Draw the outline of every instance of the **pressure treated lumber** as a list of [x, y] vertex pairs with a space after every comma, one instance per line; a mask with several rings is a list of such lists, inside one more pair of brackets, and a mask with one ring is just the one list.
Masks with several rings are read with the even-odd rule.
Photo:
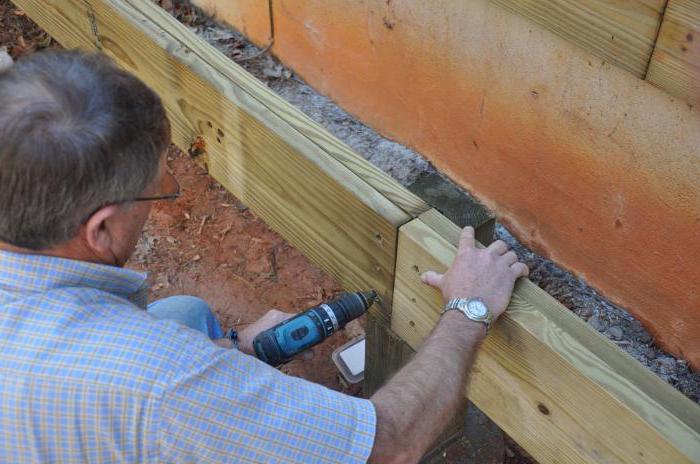
[[611, 0], [607, 1], [593, 0], [491, 0], [496, 3], [541, 25], [558, 35], [641, 78], [645, 76], [647, 65], [653, 49], [659, 24], [662, 16], [665, 0]]
[[411, 217], [402, 207], [417, 213], [423, 207], [422, 202], [270, 91], [151, 2], [104, 0], [58, 0], [54, 1], [18, 0], [17, 4], [42, 27], [66, 47], [99, 48], [151, 86], [163, 99], [172, 122], [174, 142], [186, 151], [195, 140], [206, 147], [201, 157], [212, 176], [263, 218], [267, 223], [348, 289], [376, 288], [385, 304], [390, 303], [393, 280], [396, 228]]
[[669, 0], [649, 67], [646, 79], [653, 84], [678, 97], [694, 105], [700, 104], [700, 0]]
[[[508, 311], [491, 332], [479, 353], [467, 391], [467, 396], [541, 463], [623, 462], [628, 463], [687, 463], [700, 461], [700, 408], [651, 373], [529, 281], [520, 279]], [[430, 269], [444, 271], [455, 255], [460, 230], [434, 210], [400, 228], [392, 321], [392, 329], [412, 347], [417, 348], [438, 319], [441, 303], [439, 293], [420, 282], [420, 273]]]

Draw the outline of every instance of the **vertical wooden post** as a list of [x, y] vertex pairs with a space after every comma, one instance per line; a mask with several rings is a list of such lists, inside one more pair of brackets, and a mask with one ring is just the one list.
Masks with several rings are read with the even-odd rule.
[[[367, 317], [366, 340], [366, 359], [364, 393], [368, 398], [383, 385], [404, 365], [411, 359], [415, 352], [411, 347], [391, 330], [390, 321], [385, 315], [378, 311], [371, 311]], [[440, 450], [448, 445], [459, 436], [464, 427], [468, 409], [464, 407], [457, 412], [456, 416], [436, 441], [435, 445], [429, 455], [434, 456], [440, 456]]]
[[390, 319], [380, 311], [371, 310], [367, 315], [366, 336], [366, 352], [364, 394], [368, 397], [373, 394], [383, 385], [404, 365], [411, 359], [415, 352], [412, 348], [390, 329]]
[[[385, 384], [393, 375], [411, 359], [415, 352], [408, 344], [391, 330], [391, 308], [383, 308], [370, 311], [367, 316], [366, 335], [366, 352], [364, 394], [369, 397]], [[410, 188], [427, 202], [444, 200], [446, 194], [455, 206], [445, 213], [461, 227], [469, 225], [475, 227], [477, 238], [484, 243], [490, 243], [493, 238], [495, 223], [493, 216], [482, 207], [459, 192], [443, 180], [431, 178], [428, 186], [422, 187], [422, 179]], [[462, 435], [469, 418], [465, 401], [464, 407], [459, 410], [448, 427], [443, 432], [423, 462], [435, 462], [440, 459], [441, 451]], [[439, 190], [440, 197], [430, 198], [430, 193]], [[436, 190], [434, 182], [443, 183]]]

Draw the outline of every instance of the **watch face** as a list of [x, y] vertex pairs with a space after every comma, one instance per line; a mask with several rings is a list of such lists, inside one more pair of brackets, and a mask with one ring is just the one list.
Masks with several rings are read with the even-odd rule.
[[480, 301], [476, 300], [472, 300], [468, 302], [468, 309], [470, 313], [476, 317], [485, 317], [488, 312], [487, 307]]

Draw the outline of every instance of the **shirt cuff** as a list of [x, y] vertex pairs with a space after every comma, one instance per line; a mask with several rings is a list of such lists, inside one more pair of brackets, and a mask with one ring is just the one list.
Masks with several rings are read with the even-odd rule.
[[356, 399], [356, 428], [355, 439], [352, 445], [352, 456], [358, 456], [358, 462], [366, 463], [369, 458], [373, 447], [376, 434], [376, 411], [374, 405], [370, 400], [360, 399]]

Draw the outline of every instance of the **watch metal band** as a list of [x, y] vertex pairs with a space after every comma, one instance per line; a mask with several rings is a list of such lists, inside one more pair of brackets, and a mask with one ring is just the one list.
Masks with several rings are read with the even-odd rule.
[[[448, 301], [444, 307], [442, 312], [443, 314], [447, 311], [456, 310], [460, 312], [470, 320], [485, 324], [488, 332], [492, 321], [492, 316], [488, 307], [480, 298], [456, 298]], [[475, 302], [482, 306], [485, 312], [483, 315], [473, 314], [468, 305]]]

